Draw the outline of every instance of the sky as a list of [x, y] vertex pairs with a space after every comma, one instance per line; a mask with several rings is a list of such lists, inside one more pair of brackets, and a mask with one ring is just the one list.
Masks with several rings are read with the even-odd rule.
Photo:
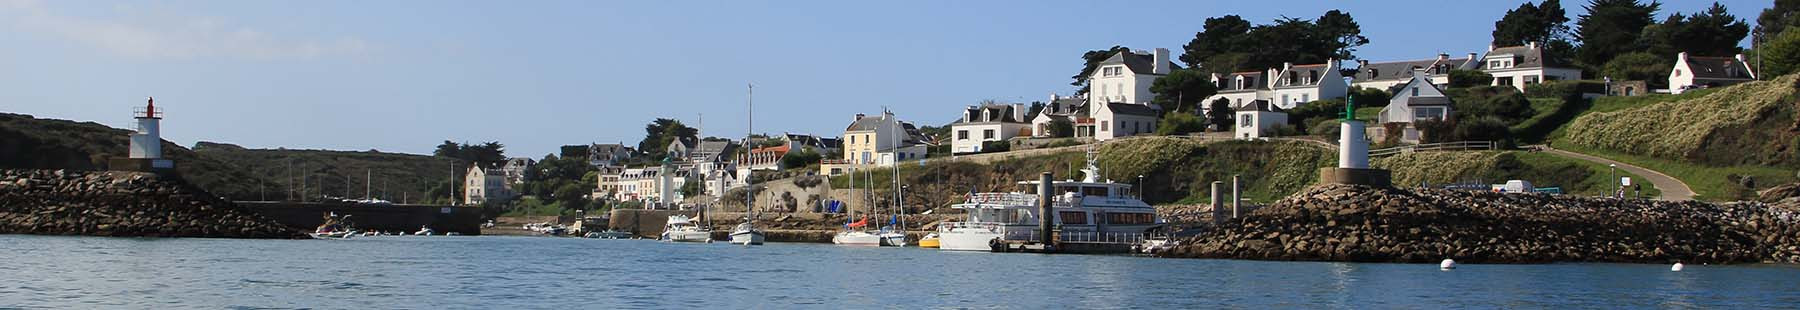
[[[988, 99], [1010, 102], [1043, 101], [1053, 93], [1071, 95], [1070, 76], [1081, 70], [1083, 51], [1121, 45], [1137, 49], [1167, 48], [1178, 55], [1206, 18], [1234, 14], [1260, 24], [1284, 16], [1312, 19], [1333, 8], [1353, 14], [1371, 43], [1356, 50], [1357, 57], [1373, 61], [1419, 59], [1486, 51], [1494, 21], [1521, 1], [889, 1], [258, 1], [66, 1], [0, 0], [0, 112], [93, 122], [131, 129], [130, 112], [151, 95], [167, 113], [161, 127], [165, 139], [188, 146], [203, 140], [255, 148], [367, 150], [429, 154], [441, 141], [504, 143], [509, 156], [540, 157], [568, 144], [638, 142], [645, 124], [656, 118], [678, 118], [708, 136], [741, 137], [748, 131], [747, 85], [754, 84], [754, 132], [840, 135], [855, 114], [893, 110], [901, 119], [939, 126], [960, 117], [959, 108]], [[1773, 1], [1734, 0], [1721, 2], [1748, 24]], [[1711, 1], [1668, 1], [1659, 16], [1703, 10]], [[1573, 19], [1586, 11], [1574, 0], [1563, 3]]]

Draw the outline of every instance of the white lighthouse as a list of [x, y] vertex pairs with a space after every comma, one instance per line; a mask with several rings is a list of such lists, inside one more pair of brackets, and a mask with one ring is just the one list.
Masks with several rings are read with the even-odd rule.
[[148, 99], [146, 107], [134, 111], [133, 115], [136, 121], [136, 132], [130, 136], [130, 144], [129, 159], [161, 159], [161, 153], [160, 149], [161, 143], [159, 128], [159, 122], [162, 117], [161, 111], [156, 111], [153, 97]]
[[164, 113], [155, 107], [153, 98], [149, 98], [145, 107], [134, 109], [133, 116], [136, 121], [136, 127], [129, 140], [129, 156], [125, 159], [113, 159], [111, 165], [113, 170], [148, 171], [166, 170], [174, 168], [174, 163], [170, 160], [163, 158], [161, 153], [160, 122]]

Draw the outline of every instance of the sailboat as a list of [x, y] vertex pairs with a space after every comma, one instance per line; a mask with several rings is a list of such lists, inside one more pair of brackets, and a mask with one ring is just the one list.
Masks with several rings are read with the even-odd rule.
[[[860, 246], [878, 246], [881, 244], [879, 236], [864, 230], [868, 223], [867, 214], [861, 220], [853, 222], [848, 222], [849, 217], [846, 218], [845, 230], [838, 233], [833, 237], [832, 242], [837, 245]], [[853, 169], [849, 174], [851, 189], [853, 194], [855, 190], [855, 175], [857, 172]]]
[[[729, 239], [733, 244], [760, 245], [764, 243], [766, 233], [755, 227], [755, 210], [753, 203], [754, 193], [750, 177], [755, 169], [746, 169], [745, 177], [746, 215], [743, 222], [735, 227], [729, 234]], [[747, 131], [743, 147], [747, 148], [752, 146], [751, 136], [753, 132], [753, 83], [749, 88], [748, 104], [749, 110], [747, 128], [751, 131]], [[721, 176], [720, 181], [722, 188], [724, 182]], [[748, 163], [739, 162], [747, 167]]]
[[[894, 142], [892, 148], [894, 155], [891, 165], [892, 169], [891, 174], [894, 193], [893, 207], [896, 213], [892, 214], [887, 226], [880, 229], [878, 234], [880, 239], [881, 246], [891, 246], [904, 247], [906, 243], [906, 237], [903, 220], [901, 216], [904, 212], [901, 200], [898, 168], [900, 164], [899, 160], [900, 136], [907, 134], [899, 125], [897, 120], [891, 123], [894, 127], [890, 140]], [[884, 111], [884, 115], [892, 115], [891, 112]]]

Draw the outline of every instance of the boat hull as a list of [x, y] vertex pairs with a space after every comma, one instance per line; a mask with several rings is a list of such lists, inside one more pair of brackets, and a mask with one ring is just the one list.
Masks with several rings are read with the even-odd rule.
[[933, 236], [928, 236], [920, 240], [918, 244], [919, 248], [940, 248], [940, 238], [935, 235], [931, 235]]
[[833, 238], [833, 243], [838, 245], [855, 246], [881, 246], [881, 237], [874, 234], [858, 232], [849, 232], [847, 233], [840, 233]]
[[672, 231], [668, 232], [663, 232], [662, 239], [666, 241], [677, 242], [705, 242], [710, 241], [710, 232], [692, 231]]
[[765, 235], [762, 231], [738, 231], [730, 233], [730, 242], [734, 244], [762, 245], [765, 240]]
[[881, 246], [891, 246], [902, 247], [906, 245], [905, 234], [896, 232], [890, 232], [878, 234]]
[[970, 251], [991, 251], [991, 242], [995, 239], [1003, 239], [1004, 233], [997, 231], [990, 231], [983, 229], [958, 229], [948, 232], [943, 232], [939, 234], [939, 248], [943, 250]]

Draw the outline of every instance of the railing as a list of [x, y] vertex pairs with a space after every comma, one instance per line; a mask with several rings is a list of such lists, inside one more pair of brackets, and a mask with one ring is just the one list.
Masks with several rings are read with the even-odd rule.
[[1036, 206], [1040, 198], [1037, 195], [1013, 193], [977, 193], [969, 196], [966, 203], [1012, 206]]
[[[1069, 243], [1090, 243], [1113, 244], [1139, 244], [1148, 239], [1168, 238], [1167, 235], [1160, 234], [1113, 232], [1077, 231], [1057, 231], [1058, 242]], [[1039, 241], [1039, 229], [1007, 230], [1004, 236], [1004, 240], [1025, 241]]]
[[1390, 156], [1405, 153], [1431, 151], [1456, 151], [1479, 150], [1493, 150], [1497, 148], [1497, 144], [1491, 141], [1460, 141], [1456, 142], [1451, 142], [1424, 144], [1403, 146], [1372, 150], [1369, 151], [1370, 158]]

